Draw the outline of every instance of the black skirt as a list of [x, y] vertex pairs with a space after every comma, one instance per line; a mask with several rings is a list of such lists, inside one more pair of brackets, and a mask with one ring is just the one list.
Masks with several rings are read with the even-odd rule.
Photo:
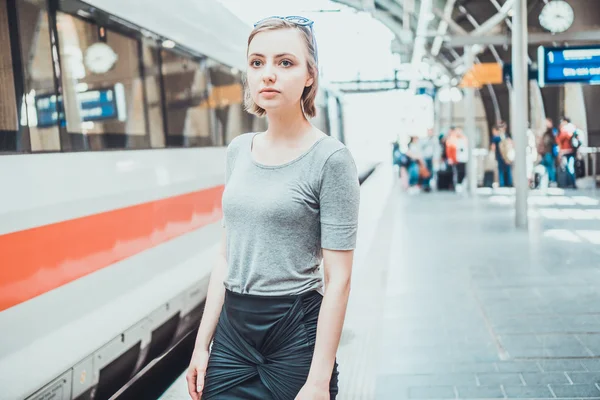
[[[307, 380], [314, 349], [318, 316], [323, 296], [316, 291], [294, 296], [260, 296], [235, 293], [226, 289], [224, 303], [215, 332], [207, 369], [202, 399], [235, 400], [293, 400]], [[335, 363], [330, 382], [330, 398], [335, 400], [338, 390], [338, 380], [337, 363]]]

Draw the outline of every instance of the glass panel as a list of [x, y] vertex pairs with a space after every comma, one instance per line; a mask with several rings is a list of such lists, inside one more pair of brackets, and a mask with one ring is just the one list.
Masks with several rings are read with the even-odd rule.
[[158, 49], [144, 43], [143, 48], [143, 56], [146, 94], [151, 147], [156, 148], [161, 148], [165, 147], [165, 137], [164, 133], [160, 86], [160, 73], [158, 63]]
[[216, 121], [217, 137], [221, 138], [223, 144], [227, 145], [237, 136], [245, 132], [249, 132], [252, 130], [253, 116], [245, 111], [243, 107], [243, 89], [241, 73], [236, 69], [225, 66], [216, 62], [211, 62], [209, 69], [212, 89], [209, 99], [209, 103], [210, 107], [215, 109]]
[[[22, 117], [29, 127], [31, 146], [31, 151], [57, 151], [61, 150], [59, 131], [57, 124], [44, 124], [49, 119], [57, 120], [56, 102], [51, 101], [55, 94], [54, 75], [52, 64], [47, 11], [45, 8], [46, 0], [22, 0], [18, 2], [19, 28], [25, 83], [25, 95], [26, 111]], [[40, 102], [35, 102], [38, 97]]]
[[146, 132], [142, 81], [140, 75], [137, 40], [106, 29], [105, 41], [100, 40], [103, 28], [64, 13], [58, 13], [57, 18], [61, 59], [66, 126], [71, 138], [73, 149], [142, 148], [149, 147], [149, 138]]
[[0, 59], [0, 151], [15, 151], [17, 147], [16, 141], [17, 119], [17, 113], [14, 83], [13, 67], [12, 62], [10, 37], [7, 10], [7, 5], [5, 0], [0, 0], [0, 48], [2, 52]]
[[165, 91], [167, 119], [167, 146], [213, 146], [211, 111], [208, 104], [208, 86], [206, 70], [202, 63], [171, 51], [162, 50], [162, 69]]

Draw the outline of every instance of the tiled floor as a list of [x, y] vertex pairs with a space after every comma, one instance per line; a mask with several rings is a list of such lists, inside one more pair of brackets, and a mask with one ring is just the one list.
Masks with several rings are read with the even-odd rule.
[[546, 195], [532, 194], [530, 200], [530, 228], [528, 232], [515, 231], [511, 193], [480, 193], [475, 199], [449, 192], [408, 195], [395, 186], [382, 206], [382, 215], [367, 257], [357, 265], [353, 280], [353, 291], [339, 354], [341, 378], [339, 399], [386, 399], [600, 398], [600, 201], [592, 193], [555, 191]]

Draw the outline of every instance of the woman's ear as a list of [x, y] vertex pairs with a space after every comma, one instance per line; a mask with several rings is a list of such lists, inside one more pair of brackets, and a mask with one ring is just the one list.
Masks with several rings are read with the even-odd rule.
[[314, 83], [314, 79], [313, 77], [309, 77], [306, 82], [305, 85], [305, 87], [309, 87]]

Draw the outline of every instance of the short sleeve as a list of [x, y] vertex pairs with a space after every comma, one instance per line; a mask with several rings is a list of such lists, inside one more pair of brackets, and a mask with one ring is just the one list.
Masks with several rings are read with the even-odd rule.
[[[237, 140], [239, 140], [239, 137], [235, 137], [228, 146], [226, 150], [225, 165], [225, 187], [228, 183], [233, 170], [237, 153], [236, 149], [237, 145]], [[221, 226], [224, 227], [226, 226], [225, 221], [225, 216], [223, 215], [221, 222]]]
[[348, 149], [344, 147], [332, 154], [324, 164], [321, 175], [319, 199], [320, 207], [321, 245], [322, 249], [339, 250], [350, 250], [355, 249], [358, 224], [358, 215], [360, 199], [360, 189], [357, 170], [354, 160]]

